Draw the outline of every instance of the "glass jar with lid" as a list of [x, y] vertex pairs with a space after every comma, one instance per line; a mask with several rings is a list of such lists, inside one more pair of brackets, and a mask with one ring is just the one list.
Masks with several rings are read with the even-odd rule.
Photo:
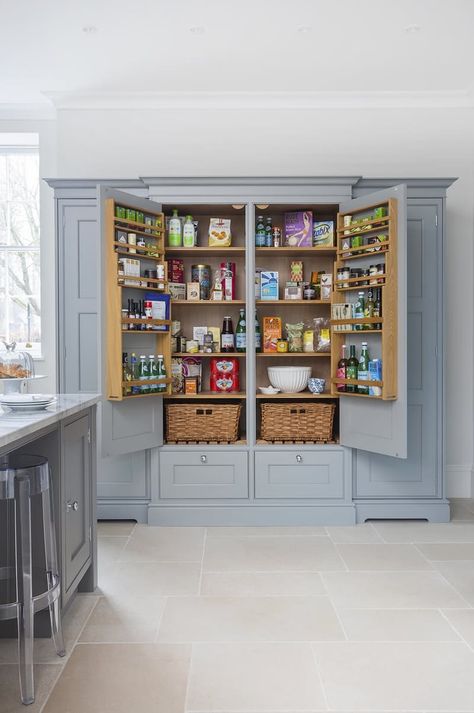
[[3, 342], [5, 349], [0, 350], [0, 379], [24, 379], [34, 377], [34, 364], [32, 356], [27, 351], [16, 350], [16, 342], [11, 343]]

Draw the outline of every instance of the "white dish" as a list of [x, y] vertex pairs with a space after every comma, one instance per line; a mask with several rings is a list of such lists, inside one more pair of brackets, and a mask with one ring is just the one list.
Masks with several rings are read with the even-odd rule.
[[3, 408], [20, 413], [37, 412], [45, 409], [52, 405], [53, 402], [48, 402], [43, 404], [34, 404], [16, 405], [12, 404], [6, 405], [8, 404], [2, 404]]
[[311, 376], [312, 368], [305, 366], [272, 366], [267, 369], [270, 382], [272, 386], [279, 389], [284, 393], [297, 393], [302, 391], [307, 388], [308, 380]]
[[280, 392], [280, 389], [276, 388], [272, 386], [269, 386], [265, 387], [259, 387], [260, 392], [264, 394], [269, 395], [276, 394]]
[[55, 399], [55, 395], [41, 394], [11, 394], [7, 395], [0, 395], [0, 403], [7, 405], [14, 404], [18, 405], [35, 404], [50, 402]]

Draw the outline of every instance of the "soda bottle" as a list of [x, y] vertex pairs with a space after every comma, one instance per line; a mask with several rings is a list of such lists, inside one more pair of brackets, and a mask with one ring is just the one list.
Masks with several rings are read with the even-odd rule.
[[221, 333], [221, 351], [227, 353], [234, 352], [234, 335], [232, 319], [229, 315], [224, 317], [222, 332]]
[[[131, 380], [134, 381], [138, 380], [138, 367], [136, 354], [132, 352], [130, 362], [130, 370]], [[131, 391], [132, 395], [140, 394], [140, 386], [135, 385], [131, 387]]]
[[255, 310], [255, 348], [256, 352], [261, 352], [262, 345], [261, 344], [261, 332], [257, 314], [257, 310]]
[[[354, 305], [354, 319], [361, 319], [364, 317], [365, 309], [365, 305], [364, 292], [359, 290], [357, 300]], [[354, 327], [355, 330], [360, 330], [364, 329], [367, 325], [359, 324], [355, 324]]]
[[[363, 380], [369, 380], [369, 363], [370, 359], [368, 350], [368, 346], [366, 342], [363, 342], [361, 346], [361, 353], [359, 361], [358, 370], [358, 379]], [[365, 385], [358, 385], [358, 394], [369, 394], [369, 387]]]
[[[155, 359], [155, 355], [149, 355], [148, 369], [149, 373], [149, 379], [152, 380], [158, 379], [157, 372], [157, 367]], [[158, 390], [158, 384], [150, 384], [149, 389], [149, 393], [156, 393]]]
[[265, 226], [265, 247], [272, 247], [273, 243], [273, 237], [272, 220], [271, 216], [266, 217]]
[[[149, 378], [149, 365], [147, 361], [145, 355], [140, 355], [140, 362], [139, 367], [138, 380], [146, 382]], [[145, 383], [144, 385], [139, 387], [141, 393], [149, 393], [150, 389], [149, 385]]]
[[[345, 379], [347, 378], [346, 373], [347, 365], [348, 361], [345, 355], [346, 346], [345, 343], [342, 347], [342, 356], [338, 363], [337, 368], [337, 378]], [[346, 384], [337, 384], [337, 390], [341, 392], [346, 392]]]
[[[349, 359], [347, 363], [346, 370], [346, 379], [353, 379], [358, 380], [358, 375], [359, 363], [356, 356], [355, 345], [350, 345], [350, 354]], [[346, 392], [351, 393], [357, 393], [358, 391], [357, 385], [350, 384], [346, 384]]]
[[[163, 355], [157, 355], [157, 377], [155, 378], [162, 379], [166, 379], [166, 370], [164, 364], [164, 359]], [[157, 388], [158, 393], [162, 393], [167, 391], [167, 383], [162, 383], [157, 385], [158, 389]]]
[[[373, 299], [373, 295], [372, 290], [368, 290], [368, 298], [365, 304], [364, 315], [366, 317], [372, 318], [374, 316], [375, 304]], [[374, 330], [374, 323], [369, 323], [366, 325], [367, 329]]]
[[246, 329], [245, 310], [240, 308], [240, 313], [235, 335], [235, 347], [237, 352], [246, 352]]
[[256, 247], [265, 247], [265, 242], [266, 234], [264, 218], [262, 215], [258, 215], [256, 221], [256, 228], [255, 243]]

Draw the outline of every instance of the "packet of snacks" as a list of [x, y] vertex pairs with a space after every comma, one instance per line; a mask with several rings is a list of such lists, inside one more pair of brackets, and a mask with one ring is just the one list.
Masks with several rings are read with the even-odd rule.
[[209, 231], [209, 246], [218, 247], [227, 247], [231, 246], [231, 220], [226, 218], [210, 218]]
[[182, 358], [182, 364], [183, 380], [187, 377], [198, 377], [198, 391], [201, 391], [202, 359], [198, 357], [189, 356]]
[[232, 392], [240, 390], [239, 375], [239, 359], [234, 357], [212, 357], [210, 365], [210, 390], [214, 392]]

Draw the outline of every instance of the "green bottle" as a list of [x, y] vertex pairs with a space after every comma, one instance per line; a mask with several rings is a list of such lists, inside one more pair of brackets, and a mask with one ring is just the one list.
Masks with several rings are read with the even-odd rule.
[[[145, 355], [140, 355], [140, 362], [139, 366], [138, 379], [145, 382], [149, 379], [149, 365], [147, 361]], [[140, 393], [149, 393], [151, 387], [147, 384], [143, 384], [145, 385], [139, 387], [140, 389]]]
[[[149, 355], [149, 361], [148, 365], [149, 373], [149, 379], [152, 380], [159, 378], [157, 375], [157, 366], [155, 358], [155, 355]], [[158, 390], [158, 384], [150, 384], [149, 389], [149, 393], [156, 393]]]
[[238, 322], [235, 334], [236, 352], [246, 352], [246, 329], [245, 310], [240, 308], [240, 313]]
[[[156, 378], [161, 379], [165, 379], [167, 375], [166, 374], [166, 370], [164, 364], [164, 359], [163, 355], [157, 355], [157, 374]], [[158, 388], [158, 393], [162, 393], [167, 391], [167, 383], [157, 384]]]
[[[368, 290], [368, 297], [366, 303], [365, 301], [364, 316], [371, 318], [374, 316], [375, 307], [375, 303], [373, 299], [373, 295], [371, 290]], [[374, 323], [368, 323], [366, 326], [367, 329], [374, 330]]]
[[257, 314], [257, 312], [255, 309], [255, 348], [256, 352], [261, 352], [262, 347], [261, 340], [261, 332]]
[[[358, 380], [358, 375], [359, 363], [356, 356], [355, 345], [350, 345], [350, 355], [347, 363], [346, 370], [346, 379], [353, 379]], [[357, 385], [346, 384], [346, 392], [351, 393], [357, 393], [358, 389]]]
[[[130, 370], [131, 381], [135, 381], [139, 379], [138, 371], [138, 367], [136, 355], [135, 353], [131, 353]], [[139, 386], [135, 385], [131, 387], [131, 391], [132, 395], [139, 394], [141, 390]]]
[[181, 221], [178, 215], [178, 210], [173, 208], [173, 214], [169, 222], [169, 230], [168, 243], [170, 247], [182, 247], [182, 238]]
[[[364, 317], [365, 309], [365, 305], [364, 292], [359, 290], [357, 300], [354, 306], [354, 319], [361, 319]], [[364, 329], [366, 325], [360, 324], [355, 324], [354, 327], [355, 330], [360, 330]]]
[[[358, 370], [358, 379], [363, 380], [369, 380], [369, 364], [370, 358], [368, 350], [368, 346], [366, 342], [363, 342], [361, 346], [361, 353], [359, 361]], [[364, 385], [358, 385], [358, 394], [369, 394], [369, 387]]]

